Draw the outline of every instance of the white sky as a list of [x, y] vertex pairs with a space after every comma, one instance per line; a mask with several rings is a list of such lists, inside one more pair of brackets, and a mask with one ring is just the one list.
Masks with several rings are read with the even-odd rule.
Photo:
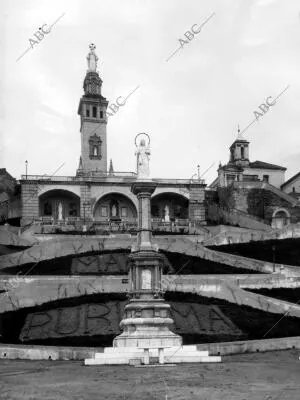
[[[254, 110], [269, 96], [275, 97], [289, 84], [288, 89], [262, 118], [248, 129], [244, 136], [250, 141], [250, 159], [274, 163], [287, 167], [286, 179], [300, 170], [300, 2], [296, 0], [109, 0], [50, 0], [1, 0], [1, 103], [0, 107], [1, 131], [0, 167], [5, 167], [17, 179], [25, 170], [25, 160], [28, 159], [28, 174], [52, 174], [61, 164], [66, 163], [56, 175], [75, 175], [80, 153], [80, 121], [77, 110], [87, 66], [88, 45], [92, 42], [97, 45], [98, 67], [103, 82], [102, 93], [112, 104], [118, 96], [126, 97], [137, 85], [141, 86], [110, 120], [107, 127], [108, 141], [108, 157], [113, 159], [115, 171], [133, 171], [135, 166], [134, 137], [138, 132], [147, 132], [151, 137], [151, 173], [152, 177], [190, 178], [196, 171], [199, 163], [202, 172], [213, 163], [217, 162], [205, 176], [208, 184], [214, 179], [219, 161], [226, 163], [229, 157], [228, 148], [235, 138], [238, 122], [242, 130], [254, 119]], [[166, 59], [179, 45], [179, 40], [192, 25], [203, 23], [212, 13], [216, 13], [198, 34], [166, 63]], [[43, 23], [50, 25], [65, 12], [65, 14], [42, 41], [16, 62], [17, 58], [30, 46], [29, 40]]]

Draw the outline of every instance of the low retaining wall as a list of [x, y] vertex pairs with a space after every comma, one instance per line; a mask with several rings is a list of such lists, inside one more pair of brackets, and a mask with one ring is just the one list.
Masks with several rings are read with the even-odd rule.
[[282, 350], [293, 349], [300, 349], [300, 337], [286, 337], [288, 338], [265, 339], [260, 340], [238, 341], [232, 342], [210, 343], [201, 344], [197, 345], [197, 350], [208, 350], [210, 355], [226, 355], [248, 353], [262, 352]]
[[86, 358], [93, 358], [96, 352], [103, 352], [103, 348], [95, 347], [73, 347], [51, 346], [27, 345], [20, 345], [0, 344], [0, 359], [13, 359], [36, 360], [82, 360]]
[[[83, 360], [87, 358], [94, 358], [96, 352], [103, 352], [103, 348], [87, 347], [70, 347], [26, 345], [8, 345], [0, 343], [0, 359], [12, 359], [35, 360]], [[296, 348], [296, 349], [300, 349], [300, 337], [286, 337], [288, 338], [268, 339], [243, 341], [197, 344], [197, 350], [199, 351], [208, 350], [210, 355], [228, 355], [248, 353], [262, 352], [284, 350]]]
[[35, 234], [34, 237], [40, 242], [42, 242], [52, 240], [57, 240], [57, 241], [65, 239], [69, 240], [76, 239], [88, 238], [93, 239], [112, 239], [118, 237], [127, 239], [131, 239], [133, 235], [127, 233], [123, 234], [116, 232], [117, 233], [112, 233], [108, 235], [86, 235], [83, 233], [82, 235], [78, 235], [50, 234]]

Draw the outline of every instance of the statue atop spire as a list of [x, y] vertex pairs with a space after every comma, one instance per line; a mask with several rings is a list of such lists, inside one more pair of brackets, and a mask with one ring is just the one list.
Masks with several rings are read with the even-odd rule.
[[97, 72], [97, 66], [98, 58], [96, 54], [95, 55], [95, 51], [96, 47], [95, 44], [92, 43], [89, 45], [90, 51], [87, 57], [88, 71], [89, 72]]

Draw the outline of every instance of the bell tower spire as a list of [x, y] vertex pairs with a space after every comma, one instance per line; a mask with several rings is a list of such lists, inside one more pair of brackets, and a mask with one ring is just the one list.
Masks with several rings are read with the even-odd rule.
[[95, 52], [96, 46], [92, 43], [89, 47], [90, 50], [87, 56], [87, 70], [83, 85], [84, 93], [80, 100], [78, 111], [81, 119], [81, 124], [80, 128], [81, 136], [81, 150], [82, 170], [83, 174], [94, 171], [107, 173], [107, 140], [106, 129], [107, 121], [106, 110], [109, 102], [101, 95], [102, 87], [102, 81], [97, 70], [98, 64], [98, 58]]

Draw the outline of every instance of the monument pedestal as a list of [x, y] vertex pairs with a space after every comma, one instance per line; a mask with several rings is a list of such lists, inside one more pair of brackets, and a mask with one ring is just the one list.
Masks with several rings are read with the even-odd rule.
[[131, 298], [124, 310], [124, 317], [120, 324], [123, 332], [114, 339], [113, 347], [140, 347], [159, 348], [166, 347], [181, 346], [182, 340], [180, 336], [173, 333], [170, 329], [173, 324], [170, 311], [170, 305], [165, 302], [160, 285], [164, 261], [164, 256], [153, 250], [148, 250], [144, 251], [139, 251], [130, 255], [129, 260], [130, 266], [129, 271], [130, 283], [131, 287], [130, 294]]

